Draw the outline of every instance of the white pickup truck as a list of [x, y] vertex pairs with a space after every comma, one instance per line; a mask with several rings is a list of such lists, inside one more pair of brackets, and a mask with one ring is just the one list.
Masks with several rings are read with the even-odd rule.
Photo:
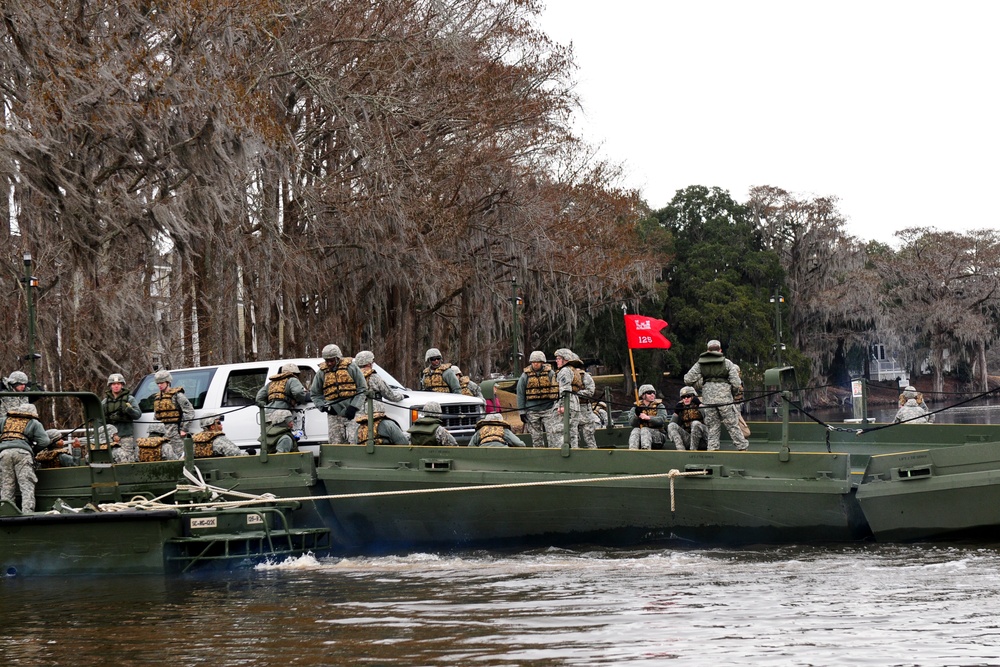
[[[296, 363], [302, 372], [298, 377], [308, 391], [322, 358], [299, 358], [169, 370], [173, 378], [172, 386], [183, 387], [198, 417], [210, 412], [224, 415], [223, 425], [226, 435], [243, 449], [259, 448], [260, 424], [260, 408], [254, 403], [258, 390], [286, 363]], [[443, 424], [462, 444], [474, 433], [476, 423], [485, 415], [485, 400], [458, 394], [415, 391], [406, 388], [376, 363], [374, 369], [389, 385], [406, 396], [399, 404], [383, 399], [387, 415], [398, 423], [405, 432], [418, 416], [417, 412], [428, 401], [440, 402], [444, 415]], [[311, 402], [293, 411], [297, 427], [304, 432], [298, 447], [318, 452], [318, 445], [328, 442], [327, 415], [321, 412]], [[135, 427], [136, 437], [145, 437], [149, 425], [154, 421], [152, 397], [158, 390], [152, 373], [143, 378], [134, 392], [143, 412]], [[196, 420], [189, 430], [196, 433], [201, 430]]]

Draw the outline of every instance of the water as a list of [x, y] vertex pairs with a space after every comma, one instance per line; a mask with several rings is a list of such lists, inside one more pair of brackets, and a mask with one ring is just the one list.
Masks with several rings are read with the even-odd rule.
[[547, 550], [318, 560], [308, 557], [269, 567], [208, 576], [0, 580], [0, 655], [5, 665], [319, 665], [812, 665], [996, 665], [1000, 656], [1000, 545], [867, 545], [718, 549]]

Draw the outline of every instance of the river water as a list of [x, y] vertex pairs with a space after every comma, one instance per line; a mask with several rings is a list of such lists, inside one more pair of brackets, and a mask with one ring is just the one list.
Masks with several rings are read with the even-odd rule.
[[506, 665], [998, 665], [1000, 656], [1000, 544], [930, 545], [859, 544], [830, 547], [758, 547], [738, 549], [694, 549], [670, 545], [647, 549], [539, 550], [520, 552], [470, 552], [370, 558], [302, 558], [274, 565], [212, 575], [130, 578], [0, 579], [0, 659], [4, 665], [264, 665]]

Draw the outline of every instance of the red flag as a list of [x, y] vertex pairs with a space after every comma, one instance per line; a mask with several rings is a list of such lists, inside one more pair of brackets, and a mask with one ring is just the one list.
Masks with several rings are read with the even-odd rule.
[[659, 332], [668, 326], [667, 321], [639, 315], [631, 315], [625, 314], [625, 320], [626, 332], [629, 349], [669, 349], [672, 344]]

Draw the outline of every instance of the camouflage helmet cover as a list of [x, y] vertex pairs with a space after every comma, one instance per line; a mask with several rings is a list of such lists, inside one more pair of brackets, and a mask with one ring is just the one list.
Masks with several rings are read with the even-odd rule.
[[435, 357], [442, 357], [440, 350], [436, 348], [429, 348], [425, 353], [425, 362], [429, 361]]
[[149, 426], [148, 431], [149, 436], [157, 435], [165, 435], [166, 429], [164, 425], [160, 423], [154, 423]]
[[114, 383], [118, 383], [125, 384], [125, 379], [123, 375], [119, 373], [113, 373], [108, 376], [107, 382], [108, 386]]
[[721, 350], [722, 346], [720, 341], [716, 339], [708, 340], [707, 347], [708, 350]]
[[99, 442], [106, 444], [113, 441], [114, 436], [118, 435], [118, 429], [113, 425], [107, 423], [106, 430], [103, 428], [98, 428], [98, 436]]
[[50, 439], [50, 443], [54, 444], [63, 439], [62, 433], [57, 429], [47, 429], [45, 432], [46, 436]]
[[680, 397], [683, 398], [686, 396], [697, 396], [696, 390], [691, 386], [684, 386], [680, 391]]
[[13, 385], [22, 384], [28, 384], [28, 377], [24, 372], [20, 371], [13, 371], [8, 379], [8, 382]]
[[166, 382], [170, 383], [174, 382], [172, 376], [169, 371], [165, 370], [160, 370], [155, 373], [154, 379], [156, 383]]
[[452, 370], [453, 370], [456, 376], [460, 376], [463, 374], [461, 370], [458, 366], [453, 364], [452, 366]]
[[297, 364], [290, 362], [283, 364], [280, 368], [280, 373], [292, 373], [297, 374], [301, 372]]
[[355, 364], [360, 367], [368, 366], [374, 362], [374, 355], [372, 351], [364, 350], [359, 352], [354, 358]]
[[327, 344], [323, 349], [321, 355], [324, 359], [339, 359], [343, 357], [342, 352], [338, 345], [334, 344]]
[[268, 421], [272, 424], [284, 424], [292, 420], [292, 414], [289, 410], [279, 409], [271, 412]]
[[530, 353], [529, 358], [529, 362], [540, 362], [544, 363], [546, 361], [546, 357], [545, 353], [539, 350], [537, 350]]
[[217, 423], [221, 423], [222, 419], [220, 415], [213, 413], [206, 413], [200, 421], [200, 426], [204, 429], [206, 429]]
[[574, 358], [573, 352], [567, 348], [560, 348], [555, 351], [554, 354], [555, 357], [562, 357], [563, 359], [568, 361]]
[[482, 421], [499, 422], [503, 422], [504, 420], [503, 416], [499, 413], [494, 412], [487, 414]]
[[23, 414], [28, 414], [33, 416], [37, 418], [38, 414], [36, 406], [30, 403], [25, 403], [9, 411], [12, 412], [17, 412]]
[[420, 411], [426, 416], [440, 416], [442, 413], [441, 407], [439, 402], [435, 401], [427, 401], [424, 405]]
[[655, 387], [650, 384], [644, 384], [639, 387], [639, 395], [641, 396], [648, 392], [653, 392], [655, 395]]

